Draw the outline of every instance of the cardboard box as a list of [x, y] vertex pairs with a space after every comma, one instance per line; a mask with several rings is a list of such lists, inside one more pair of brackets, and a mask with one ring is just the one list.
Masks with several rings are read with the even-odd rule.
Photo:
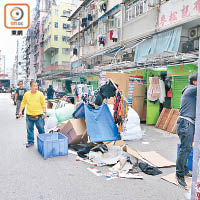
[[147, 108], [147, 104], [145, 102], [144, 104], [143, 113], [142, 114], [141, 121], [146, 121]]
[[134, 97], [142, 97], [146, 96], [146, 85], [138, 85], [138, 83], [135, 84], [134, 93]]
[[144, 98], [146, 97], [134, 97], [133, 100], [132, 104], [132, 108], [137, 112], [140, 118], [140, 120], [141, 120], [143, 116], [144, 106]]
[[64, 128], [64, 127], [67, 123], [69, 120], [65, 121], [60, 124], [60, 130]]
[[129, 81], [129, 74], [121, 73], [107, 72], [106, 75], [106, 80], [110, 78], [112, 79], [114, 83], [118, 84], [119, 89], [121, 90], [123, 94], [126, 98], [128, 97]]
[[87, 143], [86, 124], [84, 119], [70, 119], [72, 120], [68, 120], [68, 121], [61, 130], [60, 132], [64, 135], [68, 137], [69, 145], [72, 144], [77, 144], [81, 142], [83, 139]]
[[54, 108], [53, 107], [53, 104], [49, 99], [47, 103], [47, 108], [50, 109]]

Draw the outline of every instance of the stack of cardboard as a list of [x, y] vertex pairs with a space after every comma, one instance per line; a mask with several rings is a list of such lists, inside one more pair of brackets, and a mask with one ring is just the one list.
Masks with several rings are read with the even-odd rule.
[[140, 118], [141, 121], [145, 121], [146, 117], [145, 110], [145, 102], [144, 102], [146, 94], [146, 85], [139, 85], [136, 81], [135, 85], [133, 98], [132, 107], [138, 114]]
[[72, 119], [62, 123], [61, 126], [60, 132], [64, 135], [68, 137], [69, 145], [72, 144], [77, 144], [82, 142], [80, 141], [82, 141], [86, 142], [87, 140], [86, 128], [86, 124], [84, 119]]

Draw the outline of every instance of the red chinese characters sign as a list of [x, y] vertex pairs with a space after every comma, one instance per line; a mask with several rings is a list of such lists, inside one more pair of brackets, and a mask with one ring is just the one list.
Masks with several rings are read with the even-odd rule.
[[200, 0], [190, 0], [186, 1], [180, 0], [176, 0], [174, 1], [170, 1], [162, 5], [160, 11], [159, 23], [160, 27], [169, 26], [175, 24], [179, 22], [183, 22], [187, 20], [191, 17], [191, 19], [198, 18], [200, 17]]
[[168, 65], [167, 71], [167, 75], [170, 76], [187, 76], [193, 73], [196, 73], [198, 71], [198, 67], [196, 65], [192, 64], [185, 64], [185, 65], [169, 66]]

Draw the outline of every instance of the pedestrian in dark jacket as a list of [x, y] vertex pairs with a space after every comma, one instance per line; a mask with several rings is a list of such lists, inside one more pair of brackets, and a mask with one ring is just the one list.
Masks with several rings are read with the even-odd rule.
[[53, 99], [53, 98], [55, 91], [52, 86], [53, 85], [49, 85], [49, 88], [47, 90], [47, 97], [48, 101], [49, 99]]
[[179, 117], [177, 123], [177, 133], [179, 137], [181, 143], [180, 146], [180, 150], [179, 154], [177, 158], [176, 169], [176, 177], [178, 182], [181, 186], [186, 187], [187, 185], [185, 181], [185, 176], [190, 177], [192, 177], [192, 175], [189, 171], [189, 170], [186, 166], [189, 154], [191, 153], [195, 129], [196, 108], [197, 84], [197, 74], [193, 74], [189, 78], [190, 85], [186, 86], [182, 93], [181, 101], [181, 105], [179, 113]]

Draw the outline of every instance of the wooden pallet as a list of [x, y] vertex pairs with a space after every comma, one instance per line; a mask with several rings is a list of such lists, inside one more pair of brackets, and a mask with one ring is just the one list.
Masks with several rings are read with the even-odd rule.
[[161, 113], [159, 118], [156, 124], [156, 128], [158, 128], [172, 133], [176, 134], [176, 129], [177, 125], [175, 124], [177, 124], [178, 114], [179, 111], [176, 109], [170, 109], [164, 108]]

